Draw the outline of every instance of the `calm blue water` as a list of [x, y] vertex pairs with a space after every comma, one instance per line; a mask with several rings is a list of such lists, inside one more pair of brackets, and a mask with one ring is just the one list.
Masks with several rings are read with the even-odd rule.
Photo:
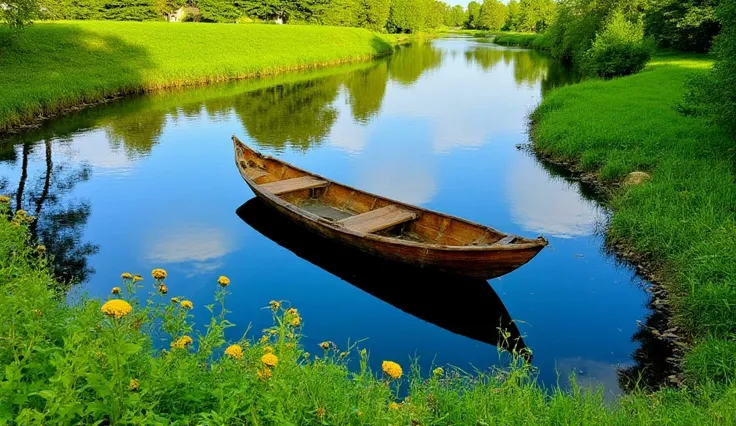
[[[304, 315], [305, 349], [318, 353], [317, 342], [332, 340], [340, 345], [363, 338], [376, 365], [388, 358], [407, 366], [412, 355], [425, 367], [433, 363], [485, 369], [499, 362], [497, 347], [452, 332], [405, 312], [430, 305], [434, 319], [485, 308], [470, 296], [463, 307], [441, 305], [442, 296], [463, 290], [453, 285], [390, 285], [405, 306], [396, 307], [371, 295], [302, 258], [250, 227], [235, 211], [253, 196], [234, 167], [231, 135], [298, 166], [352, 186], [529, 237], [544, 235], [552, 244], [520, 270], [489, 282], [517, 325], [546, 384], [575, 370], [583, 382], [601, 383], [614, 393], [617, 389], [616, 365], [631, 365], [637, 321], [647, 318], [646, 295], [631, 271], [604, 253], [599, 228], [606, 218], [603, 209], [582, 195], [579, 186], [551, 173], [516, 145], [527, 143], [527, 117], [548, 89], [575, 79], [563, 68], [539, 53], [500, 47], [471, 39], [454, 38], [405, 48], [389, 59], [343, 68], [136, 98], [86, 110], [45, 124], [41, 129], [16, 136], [0, 145], [0, 192], [20, 196], [20, 206], [40, 216], [37, 234], [56, 256], [59, 274], [84, 280], [80, 287], [94, 297], [105, 298], [123, 271], [143, 274], [149, 283], [151, 268], [167, 268], [169, 295], [193, 299], [197, 320], [205, 321], [219, 274], [231, 277], [229, 308], [237, 326], [228, 330], [230, 338], [238, 339], [250, 323], [257, 336], [270, 320], [268, 300], [287, 300]], [[467, 324], [468, 328], [495, 328], [499, 317], [490, 311], [487, 324]]]

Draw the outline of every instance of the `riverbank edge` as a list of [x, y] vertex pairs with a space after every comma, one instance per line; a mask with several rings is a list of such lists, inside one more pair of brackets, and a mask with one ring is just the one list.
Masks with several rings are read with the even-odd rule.
[[[666, 315], [666, 326], [649, 331], [661, 341], [666, 343], [672, 350], [672, 357], [666, 360], [673, 374], [668, 377], [670, 384], [678, 388], [686, 389], [697, 382], [708, 382], [710, 378], [699, 373], [689, 372], [686, 364], [688, 355], [705, 345], [703, 336], [696, 337], [694, 331], [688, 328], [683, 319], [687, 315], [682, 308], [683, 300], [687, 295], [677, 266], [665, 259], [658, 259], [655, 253], [648, 253], [638, 250], [634, 239], [613, 238], [610, 219], [605, 228], [605, 249], [617, 258], [634, 267], [637, 274], [645, 279], [649, 285], [645, 290], [653, 297], [653, 308]], [[529, 115], [529, 149], [539, 161], [564, 169], [599, 194], [611, 212], [611, 218], [617, 214], [616, 209], [609, 206], [625, 193], [624, 175], [614, 180], [604, 178], [600, 173], [600, 169], [591, 171], [589, 167], [582, 166], [583, 157], [587, 152], [586, 147], [581, 146], [574, 158], [555, 154], [552, 149], [540, 149], [538, 129], [545, 119], [539, 113], [546, 105], [546, 97]], [[530, 42], [527, 46], [510, 36], [500, 43], [494, 39], [494, 43], [506, 46], [515, 46], [544, 51], [544, 48], [534, 48]], [[545, 36], [537, 35], [526, 39], [539, 42]], [[727, 379], [727, 384], [733, 392], [736, 385]], [[556, 111], [562, 111], [565, 106], [555, 105]], [[732, 367], [729, 363], [724, 363], [724, 370]], [[613, 80], [602, 81], [592, 80], [604, 84]], [[572, 88], [586, 82], [583, 81], [572, 86]], [[554, 145], [554, 141], [546, 141], [550, 145]], [[672, 56], [673, 52], [662, 52]], [[727, 377], [736, 373], [726, 373]], [[623, 77], [615, 80], [627, 79]]]
[[[372, 33], [390, 43], [390, 49], [380, 50], [374, 45], [375, 53], [368, 55], [354, 55], [349, 51], [343, 51], [345, 56], [329, 61], [306, 63], [298, 63], [299, 56], [294, 56], [294, 61], [297, 65], [272, 68], [264, 67], [258, 71], [245, 73], [235, 76], [226, 76], [218, 75], [215, 70], [219, 63], [212, 63], [213, 74], [193, 80], [183, 81], [174, 77], [163, 83], [158, 83], [154, 86], [149, 86], [144, 82], [137, 86], [120, 88], [102, 88], [106, 95], [98, 95], [80, 94], [77, 100], [70, 103], [66, 100], [65, 106], [59, 98], [51, 105], [43, 107], [40, 112], [29, 107], [24, 111], [16, 112], [15, 116], [4, 122], [0, 121], [0, 136], [19, 133], [36, 128], [45, 121], [87, 108], [112, 102], [129, 97], [149, 93], [155, 93], [175, 89], [198, 87], [214, 84], [266, 77], [270, 77], [290, 73], [334, 67], [347, 64], [370, 61], [393, 54], [397, 47], [425, 40], [430, 40], [438, 36], [432, 33], [402, 34], [398, 35]], [[350, 32], [356, 28], [344, 28]], [[278, 26], [268, 26], [274, 28]]]

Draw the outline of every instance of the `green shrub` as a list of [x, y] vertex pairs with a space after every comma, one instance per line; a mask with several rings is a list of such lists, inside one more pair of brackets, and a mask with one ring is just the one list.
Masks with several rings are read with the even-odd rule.
[[722, 32], [716, 39], [714, 50], [717, 59], [710, 74], [703, 76], [694, 76], [688, 81], [684, 105], [688, 111], [707, 116], [711, 121], [722, 126], [732, 137], [736, 138], [736, 74], [733, 70], [736, 70], [736, 0], [722, 0], [718, 10], [718, 15], [722, 28]]
[[642, 24], [633, 23], [626, 19], [622, 11], [615, 11], [603, 31], [597, 35], [590, 49], [584, 55], [584, 67], [590, 74], [605, 78], [609, 78], [632, 74], [642, 70], [651, 57], [653, 46], [651, 41], [644, 39]]

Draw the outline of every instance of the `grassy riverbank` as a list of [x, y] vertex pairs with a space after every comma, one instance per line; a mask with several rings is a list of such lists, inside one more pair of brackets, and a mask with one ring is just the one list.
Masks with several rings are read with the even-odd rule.
[[395, 44], [400, 41], [396, 36], [377, 34], [364, 29], [315, 26], [208, 24], [173, 24], [158, 22], [65, 21], [49, 23], [35, 23], [13, 38], [7, 26], [0, 26], [0, 81], [0, 131], [70, 108], [125, 94], [279, 73], [292, 70], [325, 66], [345, 62], [368, 59], [391, 52]]
[[[80, 297], [71, 306], [53, 290], [56, 286], [49, 274], [43, 247], [32, 246], [24, 225], [30, 221], [23, 213], [8, 219], [8, 204], [0, 200], [0, 363], [4, 375], [0, 382], [0, 423], [21, 424], [181, 424], [215, 425], [236, 424], [282, 425], [435, 424], [471, 425], [486, 424], [585, 425], [726, 424], [736, 423], [736, 393], [726, 393], [714, 385], [698, 385], [692, 395], [667, 389], [650, 395], [632, 394], [613, 403], [604, 401], [603, 394], [580, 389], [547, 391], [535, 383], [529, 368], [523, 365], [501, 371], [470, 375], [445, 365], [441, 370], [418, 372], [402, 359], [399, 370], [391, 363], [381, 372], [370, 371], [364, 348], [329, 344], [326, 349], [301, 347], [299, 336], [310, 320], [289, 309], [288, 303], [270, 307], [274, 313], [274, 327], [252, 332], [237, 342], [225, 342], [224, 331], [230, 324], [222, 307], [227, 306], [227, 288], [210, 282], [216, 295], [212, 321], [204, 336], [194, 332], [185, 297], [172, 279], [165, 295], [156, 290], [165, 282], [163, 271], [155, 271], [138, 282], [131, 277], [110, 283], [120, 287], [119, 294], [110, 296], [111, 304]], [[150, 293], [149, 303], [140, 303], [137, 294]], [[402, 382], [406, 393], [397, 397], [397, 388]], [[246, 285], [234, 281], [231, 286]]]
[[548, 95], [533, 115], [533, 136], [538, 152], [555, 160], [573, 164], [575, 168], [594, 173], [602, 182], [617, 182], [633, 171], [645, 171], [652, 175], [651, 181], [615, 191], [610, 203], [614, 211], [607, 237], [614, 246], [623, 247], [630, 257], [654, 261], [656, 278], [669, 290], [674, 320], [679, 327], [678, 332], [687, 334], [694, 345], [684, 364], [690, 383], [712, 379], [729, 381], [736, 378], [736, 255], [736, 187], [734, 142], [719, 129], [702, 119], [681, 115], [675, 107], [682, 98], [684, 81], [689, 74], [705, 72], [712, 64], [706, 56], [673, 54], [655, 56], [644, 71], [633, 76], [607, 81], [594, 80], [556, 90]]
[[495, 36], [494, 43], [505, 46], [513, 46], [538, 50], [546, 51], [550, 50], [549, 40], [543, 34], [523, 33], [502, 33]]

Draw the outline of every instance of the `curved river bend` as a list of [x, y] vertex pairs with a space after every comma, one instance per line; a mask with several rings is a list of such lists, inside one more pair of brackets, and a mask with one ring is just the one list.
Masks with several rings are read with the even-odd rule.
[[[92, 108], [46, 123], [42, 128], [14, 137], [0, 144], [0, 193], [12, 194], [16, 206], [40, 217], [35, 233], [55, 256], [58, 274], [84, 282], [80, 287], [94, 297], [105, 298], [123, 270], [147, 275], [155, 266], [169, 270], [169, 295], [183, 295], [194, 301], [196, 318], [203, 324], [218, 275], [231, 277], [229, 307], [235, 327], [228, 330], [230, 339], [238, 339], [250, 323], [257, 334], [270, 323], [269, 300], [288, 300], [304, 315], [305, 350], [319, 353], [318, 343], [329, 339], [344, 348], [346, 342], [365, 338], [375, 368], [386, 358], [406, 364], [415, 356], [425, 369], [433, 362], [483, 370], [500, 362], [497, 348], [487, 343], [503, 319], [513, 319], [546, 385], [575, 372], [582, 382], [602, 383], [612, 392], [618, 392], [618, 366], [640, 367], [632, 358], [645, 359], [636, 322], [647, 318], [646, 295], [631, 269], [619, 265], [603, 251], [599, 227], [606, 213], [576, 185], [549, 171], [516, 145], [527, 143], [527, 117], [547, 90], [576, 80], [567, 70], [540, 53], [502, 47], [470, 38], [449, 38], [402, 48], [393, 56], [371, 63], [134, 98]], [[384, 280], [376, 273], [342, 280], [353, 271], [309, 256], [310, 243], [268, 233], [268, 223], [254, 223], [245, 201], [253, 197], [233, 165], [232, 133], [262, 151], [342, 183], [530, 237], [545, 235], [552, 244], [526, 266], [488, 284], [448, 282], [441, 277], [411, 276]]]

